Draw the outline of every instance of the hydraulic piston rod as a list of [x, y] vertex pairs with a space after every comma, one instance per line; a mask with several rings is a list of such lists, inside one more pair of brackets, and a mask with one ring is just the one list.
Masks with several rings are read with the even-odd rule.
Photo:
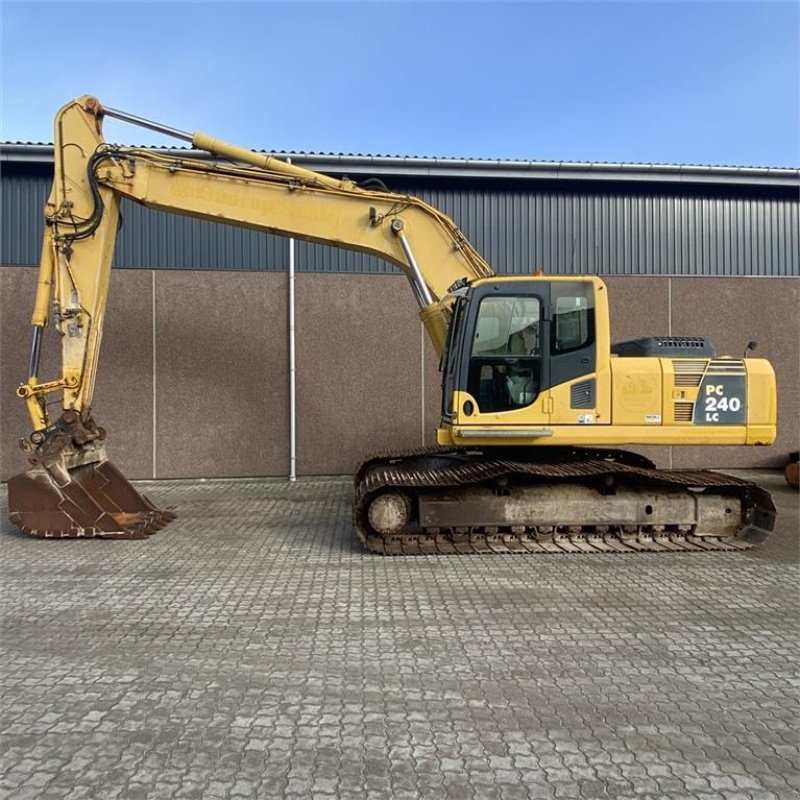
[[433, 298], [423, 277], [407, 239], [403, 232], [403, 224], [402, 220], [394, 220], [391, 225], [392, 232], [397, 236], [408, 262], [410, 270], [409, 275], [413, 291], [419, 303], [421, 309], [425, 309], [433, 304]]
[[119, 120], [182, 140], [192, 142], [192, 134], [140, 117], [115, 109], [103, 106], [102, 113], [106, 116], [114, 118]]

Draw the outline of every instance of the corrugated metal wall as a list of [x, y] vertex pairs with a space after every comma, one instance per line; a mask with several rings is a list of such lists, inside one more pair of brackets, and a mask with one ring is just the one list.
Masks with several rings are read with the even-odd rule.
[[[386, 179], [393, 191], [414, 193], [452, 216], [475, 246], [499, 272], [523, 273], [538, 269], [557, 274], [566, 273], [741, 276], [795, 276], [800, 274], [800, 203], [796, 192], [773, 188], [688, 186], [679, 183], [652, 185], [614, 181], [580, 183], [429, 178], [414, 182]], [[278, 237], [148, 210], [127, 202], [123, 206], [124, 221], [115, 259], [118, 266], [141, 268], [284, 271], [288, 265], [288, 245]], [[37, 264], [42, 228], [41, 211], [51, 184], [45, 168], [5, 164], [2, 177], [2, 220], [0, 262], [5, 265]], [[312, 272], [395, 272], [395, 268], [375, 258], [311, 243], [297, 243], [297, 270]]]

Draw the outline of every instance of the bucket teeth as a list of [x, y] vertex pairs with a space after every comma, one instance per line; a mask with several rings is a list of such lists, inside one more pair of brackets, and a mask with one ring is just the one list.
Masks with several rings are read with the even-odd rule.
[[161, 511], [135, 489], [111, 462], [105, 460], [81, 465], [67, 470], [60, 468], [50, 470], [40, 463], [25, 473], [12, 477], [8, 483], [9, 518], [11, 522], [30, 535], [41, 538], [146, 539], [164, 527], [176, 518], [175, 513], [169, 510]]

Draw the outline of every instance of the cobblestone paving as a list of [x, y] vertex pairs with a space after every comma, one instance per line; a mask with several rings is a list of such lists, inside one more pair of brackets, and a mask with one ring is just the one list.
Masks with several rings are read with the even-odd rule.
[[37, 541], [2, 528], [2, 796], [12, 798], [618, 798], [762, 800], [800, 796], [799, 697], [797, 634], [798, 499], [771, 474], [762, 476], [781, 506], [780, 531], [758, 552], [619, 556], [441, 557], [387, 559], [362, 553], [350, 530], [351, 484], [344, 480], [149, 483], [144, 490], [160, 503], [179, 507], [179, 520], [147, 542]]

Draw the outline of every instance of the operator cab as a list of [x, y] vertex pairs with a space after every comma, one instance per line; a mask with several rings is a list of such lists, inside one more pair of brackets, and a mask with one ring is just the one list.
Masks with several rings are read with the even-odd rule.
[[463, 409], [468, 416], [472, 413], [502, 413], [532, 405], [543, 391], [566, 381], [594, 372], [596, 365], [594, 284], [587, 280], [539, 280], [509, 278], [486, 281], [470, 289], [455, 304], [448, 334], [448, 343], [442, 365], [443, 377], [443, 417], [451, 419], [457, 414], [453, 404], [454, 391], [466, 392], [477, 407]]

